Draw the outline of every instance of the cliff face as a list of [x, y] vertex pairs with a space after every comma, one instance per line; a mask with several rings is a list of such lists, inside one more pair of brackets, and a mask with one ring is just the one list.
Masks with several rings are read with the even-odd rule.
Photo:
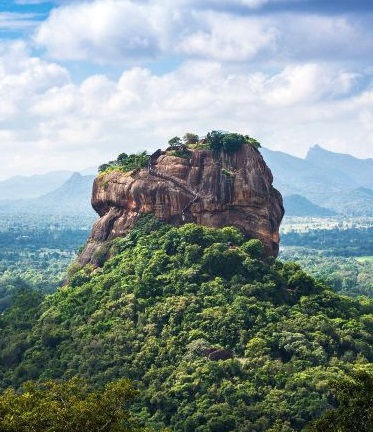
[[192, 150], [189, 158], [176, 157], [169, 151], [164, 152], [158, 151], [152, 156], [148, 167], [132, 173], [125, 173], [114, 171], [96, 178], [94, 182], [92, 196], [92, 206], [101, 218], [94, 224], [89, 242], [79, 258], [81, 264], [92, 263], [97, 265], [95, 257], [103, 242], [126, 234], [141, 214], [152, 213], [161, 220], [176, 225], [191, 222], [211, 227], [220, 227], [231, 225], [238, 228], [249, 238], [258, 238], [265, 244], [265, 254], [277, 256], [279, 244], [279, 226], [284, 213], [281, 194], [272, 186], [273, 178], [261, 155], [250, 145], [243, 145], [240, 150], [232, 154], [222, 152], [218, 153], [207, 150]]

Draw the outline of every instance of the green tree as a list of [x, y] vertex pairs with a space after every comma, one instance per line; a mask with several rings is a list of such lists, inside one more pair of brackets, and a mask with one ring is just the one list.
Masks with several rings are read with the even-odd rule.
[[223, 138], [224, 134], [220, 132], [216, 131], [210, 131], [206, 136], [206, 140], [208, 145], [210, 149], [215, 151], [219, 151], [222, 149], [223, 145]]
[[371, 432], [373, 423], [373, 374], [363, 370], [359, 370], [352, 373], [347, 378], [340, 381], [333, 381], [331, 385], [336, 397], [338, 404], [337, 409], [326, 411], [322, 417], [309, 425], [303, 430], [306, 432]]
[[241, 135], [236, 133], [228, 133], [223, 135], [222, 140], [222, 148], [228, 153], [232, 153], [236, 151], [244, 144], [246, 140], [245, 140], [244, 136]]
[[182, 144], [182, 140], [180, 139], [181, 138], [176, 136], [172, 138], [168, 141], [169, 146], [175, 148], [175, 147], [177, 148], [181, 146]]
[[254, 138], [250, 137], [247, 135], [244, 136], [246, 142], [255, 148], [255, 149], [259, 149], [261, 146], [260, 142], [259, 142]]
[[262, 242], [258, 239], [250, 239], [241, 246], [241, 249], [252, 257], [256, 259], [259, 259], [263, 257], [264, 250], [264, 246]]
[[199, 137], [197, 134], [191, 133], [187, 133], [183, 136], [183, 140], [184, 144], [189, 145], [193, 144], [197, 144], [199, 141]]
[[0, 397], [0, 431], [5, 432], [21, 432], [25, 431], [52, 432], [93, 432], [97, 431], [108, 432], [122, 432], [141, 431], [137, 427], [127, 408], [128, 404], [133, 400], [137, 393], [130, 383], [124, 379], [107, 385], [103, 391], [90, 389], [84, 381], [77, 379], [59, 383], [51, 381], [41, 384], [33, 382], [25, 383], [20, 393], [8, 388]]
[[238, 150], [246, 141], [245, 136], [235, 133], [227, 133], [216, 131], [212, 131], [207, 134], [206, 139], [208, 145], [211, 150], [218, 151], [223, 150], [228, 153], [232, 153]]
[[120, 164], [125, 164], [128, 159], [129, 156], [125, 153], [120, 153], [122, 154], [119, 154], [117, 158], [117, 162]]

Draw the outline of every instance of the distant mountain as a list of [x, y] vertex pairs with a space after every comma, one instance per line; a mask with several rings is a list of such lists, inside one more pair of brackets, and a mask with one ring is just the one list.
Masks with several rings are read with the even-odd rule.
[[344, 215], [357, 216], [373, 216], [373, 191], [372, 189], [360, 187], [352, 190], [343, 191], [339, 193], [333, 195], [323, 203], [328, 208], [334, 208], [339, 213]]
[[316, 205], [311, 202], [304, 197], [299, 195], [290, 195], [284, 197], [284, 202], [285, 214], [289, 216], [309, 216], [318, 217], [331, 216], [336, 215], [336, 212], [332, 210]]
[[79, 212], [93, 212], [91, 205], [90, 198], [92, 190], [92, 186], [95, 176], [93, 175], [88, 175], [84, 176], [78, 173], [73, 173], [71, 177], [62, 185], [58, 188], [51, 192], [36, 199], [42, 208], [50, 208], [55, 211]]
[[89, 167], [79, 172], [82, 176], [86, 176], [91, 175], [96, 176], [98, 172], [98, 167], [96, 166], [92, 167]]
[[298, 158], [282, 152], [261, 148], [261, 152], [274, 177], [274, 185], [284, 196], [299, 195], [317, 205], [342, 214], [365, 215], [373, 215], [373, 200], [370, 193], [373, 187], [373, 159], [358, 159], [353, 156], [331, 152], [323, 149], [319, 146], [315, 146], [310, 149], [305, 159]]
[[359, 184], [349, 178], [346, 178], [345, 174], [335, 169], [330, 171], [324, 169], [305, 159], [303, 159], [281, 152], [262, 148], [261, 152], [274, 177], [274, 185], [284, 196], [288, 195], [297, 194], [304, 196], [311, 201], [319, 204], [324, 199], [328, 198], [331, 193], [341, 192], [341, 190], [359, 187]]
[[[28, 176], [24, 176], [20, 175], [11, 177], [5, 180], [0, 181], [0, 200], [17, 200], [38, 198], [51, 192], [63, 185], [74, 173], [74, 171], [64, 170], [59, 171], [54, 171], [44, 174], [40, 174]], [[88, 176], [97, 176], [97, 167], [89, 167], [79, 172], [83, 177]]]
[[15, 176], [0, 182], [0, 200], [9, 199], [26, 199], [35, 198], [48, 193], [61, 186], [73, 173], [72, 171], [54, 171], [46, 174], [27, 176]]
[[352, 184], [354, 183], [360, 187], [373, 188], [373, 159], [359, 159], [347, 154], [335, 153], [324, 149], [317, 145], [309, 150], [305, 160], [330, 173], [348, 178]]
[[63, 184], [54, 190], [42, 196], [33, 199], [11, 200], [0, 200], [0, 212], [7, 213], [11, 213], [15, 212], [19, 213], [42, 214], [76, 214], [91, 215], [96, 215], [91, 206], [90, 199], [94, 177], [93, 175], [83, 176], [78, 173], [73, 173]]

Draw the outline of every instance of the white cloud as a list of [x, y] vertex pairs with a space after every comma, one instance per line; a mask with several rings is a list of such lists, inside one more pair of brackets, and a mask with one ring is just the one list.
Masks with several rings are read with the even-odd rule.
[[[277, 33], [272, 25], [265, 21], [260, 22], [248, 17], [236, 17], [223, 12], [200, 9], [200, 3], [192, 1], [171, 2], [167, 0], [156, 2], [136, 2], [128, 0], [96, 0], [91, 2], [67, 4], [53, 10], [47, 20], [41, 24], [35, 35], [35, 42], [45, 47], [50, 57], [61, 60], [87, 60], [96, 63], [129, 64], [146, 59], [153, 59], [163, 55], [178, 54], [232, 61], [247, 61], [263, 50], [267, 50], [275, 41]], [[238, 1], [253, 8], [264, 2], [261, 0]]]
[[79, 169], [111, 159], [123, 151], [129, 152], [162, 147], [170, 137], [192, 131], [202, 135], [213, 129], [224, 129], [247, 133], [256, 137], [266, 146], [299, 155], [304, 154], [309, 146], [317, 143], [335, 151], [351, 151], [352, 143], [359, 143], [354, 151], [357, 156], [373, 156], [373, 136], [371, 124], [373, 109], [373, 92], [360, 75], [348, 70], [326, 64], [309, 63], [289, 65], [276, 71], [266, 72], [254, 72], [232, 69], [217, 61], [185, 61], [178, 69], [160, 76], [143, 67], [135, 67], [125, 71], [115, 80], [103, 75], [92, 75], [79, 84], [73, 83], [67, 70], [55, 64], [30, 55], [23, 44], [16, 42], [0, 47], [0, 149], [7, 163], [2, 165], [1, 178], [16, 173], [42, 172], [63, 168]]
[[32, 100], [33, 95], [38, 92], [42, 92], [54, 86], [58, 86], [68, 81], [69, 77], [68, 73], [61, 67], [54, 63], [48, 63], [36, 57], [29, 57], [25, 44], [18, 41], [16, 42], [11, 42], [0, 45], [0, 119], [3, 120], [18, 113], [28, 105]]
[[251, 7], [256, 8], [265, 4], [266, 2], [267, 4], [269, 0], [240, 0], [239, 3], [244, 5], [247, 6]]
[[41, 25], [35, 36], [36, 42], [46, 47], [49, 55], [54, 58], [65, 60], [91, 60], [97, 63], [104, 63], [109, 62], [113, 63], [151, 58], [157, 55], [161, 48], [163, 29], [158, 28], [164, 23], [164, 17], [158, 13], [158, 7], [146, 5], [125, 0], [98, 0], [90, 3], [69, 4], [53, 10], [48, 20]]
[[181, 0], [176, 2], [171, 0], [147, 1], [115, 0], [95, 0], [88, 2], [67, 2], [54, 9], [47, 20], [43, 22], [35, 34], [35, 42], [45, 48], [51, 59], [121, 66], [137, 66], [154, 60], [167, 62], [170, 56], [178, 58], [216, 60], [223, 63], [237, 64], [259, 70], [266, 68], [280, 68], [290, 62], [308, 63], [329, 62], [345, 63], [359, 60], [364, 63], [373, 53], [373, 30], [364, 20], [355, 20], [348, 16], [323, 15], [300, 13], [296, 15], [290, 13], [257, 15], [251, 14], [241, 16], [234, 12], [234, 6], [239, 5], [254, 9], [267, 2], [259, 0], [237, 0], [227, 3], [221, 8], [221, 2], [211, 0], [203, 4], [195, 0]]
[[[290, 14], [255, 14], [265, 0], [233, 0], [229, 2], [188, 0], [117, 0], [67, 1], [59, 0], [51, 14], [40, 26], [34, 36], [37, 50], [44, 46], [50, 58], [65, 61], [75, 60], [73, 69], [68, 62], [63, 66], [31, 54], [24, 42], [0, 43], [0, 150], [7, 163], [2, 165], [1, 178], [10, 175], [17, 170], [25, 172], [44, 171], [69, 167], [75, 169], [105, 162], [123, 151], [129, 152], [160, 147], [172, 136], [191, 131], [201, 134], [213, 129], [233, 130], [255, 136], [266, 146], [299, 155], [304, 155], [308, 147], [317, 143], [333, 151], [353, 152], [358, 156], [373, 156], [373, 92], [369, 84], [371, 77], [372, 31], [364, 19], [354, 20], [349, 16]], [[152, 58], [167, 62], [176, 58], [175, 65], [158, 74], [152, 71]], [[90, 63], [115, 65], [116, 78], [105, 73], [105, 67], [97, 68], [101, 73], [90, 72]], [[72, 70], [84, 70], [79, 81], [73, 79]], [[243, 10], [248, 14], [237, 14]]]
[[199, 29], [183, 37], [177, 47], [181, 52], [190, 56], [199, 56], [205, 58], [217, 59], [221, 61], [246, 61], [252, 58], [260, 52], [271, 48], [275, 44], [277, 33], [275, 29], [266, 23], [261, 23], [249, 18], [239, 18], [220, 14], [211, 13], [203, 15], [199, 28], [206, 27], [203, 30]]
[[354, 73], [350, 73], [319, 64], [309, 63], [308, 64], [294, 65], [287, 66], [278, 74], [267, 80], [264, 85], [266, 90], [264, 94], [265, 101], [270, 105], [277, 106], [284, 106], [318, 102], [321, 103], [330, 99], [338, 98], [350, 93], [359, 75]]
[[[323, 15], [302, 13], [256, 14], [256, 9], [270, 0], [236, 0], [224, 3], [212, 0], [202, 3], [196, 0], [151, 0], [147, 1], [115, 0], [95, 0], [88, 2], [68, 2], [55, 8], [34, 34], [36, 43], [44, 47], [51, 59], [83, 61], [102, 64], [138, 65], [144, 60], [149, 61], [176, 55], [191, 58], [217, 59], [221, 61], [246, 63], [256, 61], [259, 67], [265, 62], [271, 65], [275, 63], [280, 64], [300, 59], [304, 62], [316, 62], [322, 59], [329, 61], [362, 58], [373, 54], [373, 32], [369, 22], [346, 15]], [[237, 6], [247, 6], [251, 13], [237, 15]]]

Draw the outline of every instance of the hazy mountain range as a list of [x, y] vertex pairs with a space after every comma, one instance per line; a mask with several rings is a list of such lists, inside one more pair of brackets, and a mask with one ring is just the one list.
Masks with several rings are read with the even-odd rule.
[[[67, 181], [68, 181], [75, 172], [70, 170], [64, 170], [62, 171], [54, 171], [44, 174], [39, 174], [28, 176], [24, 176], [20, 175], [11, 177], [5, 180], [0, 181], [0, 200], [8, 199], [12, 200], [36, 198], [40, 197], [53, 191], [62, 186]], [[91, 167], [79, 172], [80, 176], [95, 176], [97, 173], [97, 167]]]
[[[373, 216], [373, 159], [359, 159], [350, 155], [330, 152], [317, 145], [309, 150], [307, 156], [303, 159], [285, 153], [262, 148], [260, 150], [274, 177], [274, 185], [283, 195], [286, 214], [297, 216], [330, 216], [336, 214], [362, 216]], [[46, 174], [27, 177], [19, 176], [0, 181], [0, 211], [4, 212], [21, 211], [33, 213], [93, 213], [90, 203], [92, 185], [97, 169], [91, 168], [79, 173], [74, 173], [70, 171], [57, 171]]]
[[[325, 210], [340, 214], [361, 216], [366, 215], [373, 215], [373, 159], [359, 159], [350, 155], [330, 152], [317, 145], [311, 148], [304, 159], [292, 156], [285, 153], [262, 148], [261, 152], [274, 177], [274, 185], [283, 194], [287, 215], [307, 215], [324, 216]], [[303, 214], [308, 206], [307, 214]]]
[[[9, 185], [13, 193], [12, 198], [2, 199], [4, 195], [9, 198], [9, 193], [0, 194], [0, 212], [7, 213], [20, 212], [34, 214], [80, 214], [84, 215], [95, 214], [91, 206], [90, 199], [93, 181], [96, 175], [83, 175], [79, 173], [73, 173], [69, 172], [66, 179], [61, 172], [55, 173], [52, 172], [44, 175], [27, 177], [28, 182], [23, 181], [26, 178], [13, 177], [14, 182], [10, 179], [0, 182], [0, 193]], [[38, 188], [42, 178], [46, 184]]]

